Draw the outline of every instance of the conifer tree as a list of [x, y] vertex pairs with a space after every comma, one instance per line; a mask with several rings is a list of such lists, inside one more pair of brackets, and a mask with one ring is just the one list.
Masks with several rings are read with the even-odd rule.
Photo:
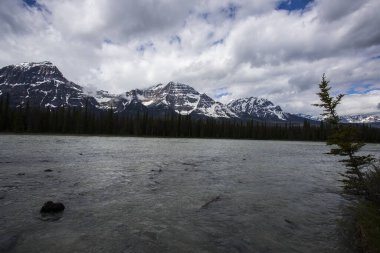
[[335, 145], [330, 151], [330, 154], [343, 156], [346, 158], [340, 161], [346, 166], [346, 171], [342, 174], [344, 178], [343, 181], [346, 189], [352, 193], [359, 194], [368, 195], [368, 191], [365, 180], [365, 170], [374, 160], [371, 155], [357, 155], [357, 153], [365, 144], [359, 139], [358, 128], [351, 125], [347, 125], [339, 124], [339, 117], [336, 111], [336, 108], [340, 103], [344, 95], [340, 94], [335, 97], [330, 95], [331, 86], [329, 86], [329, 82], [323, 74], [322, 80], [319, 86], [320, 92], [316, 94], [319, 96], [321, 103], [313, 105], [315, 106], [323, 108], [323, 113], [320, 114], [325, 118], [326, 123], [330, 125], [332, 129], [332, 131], [327, 140], [327, 145]]

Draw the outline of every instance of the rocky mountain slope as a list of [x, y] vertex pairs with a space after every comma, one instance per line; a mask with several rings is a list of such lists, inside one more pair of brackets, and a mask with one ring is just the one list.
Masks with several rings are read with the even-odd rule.
[[149, 110], [164, 110], [173, 111], [176, 113], [183, 115], [193, 115], [220, 118], [231, 118], [238, 117], [224, 105], [214, 100], [205, 94], [201, 94], [193, 88], [185, 84], [170, 82], [167, 85], [161, 84], [142, 90], [137, 89], [118, 96], [115, 100], [110, 100], [111, 104], [117, 100], [122, 101], [122, 106], [119, 105], [117, 110], [120, 112], [124, 111], [127, 106], [134, 103], [143, 105]]
[[26, 105], [44, 107], [59, 107], [63, 106], [80, 107], [89, 106], [96, 109], [104, 110], [112, 108], [119, 113], [126, 112], [149, 111], [153, 111], [159, 114], [165, 112], [177, 113], [183, 115], [194, 115], [203, 117], [226, 118], [238, 118], [235, 114], [223, 104], [214, 100], [205, 94], [201, 94], [193, 88], [185, 84], [170, 82], [167, 85], [161, 84], [145, 89], [136, 89], [120, 94], [111, 94], [106, 91], [98, 91], [93, 95], [86, 94], [81, 86], [67, 80], [58, 69], [56, 66], [49, 62], [41, 62], [37, 63], [23, 63], [16, 65], [11, 65], [0, 69], [0, 95], [9, 93], [11, 106], [17, 107]]
[[[48, 61], [36, 63], [24, 63], [4, 67], [0, 69], [0, 96], [9, 95], [10, 106], [15, 107], [25, 106], [27, 104], [32, 107], [82, 107], [87, 106], [95, 110], [107, 110], [112, 108], [115, 113], [133, 113], [149, 111], [157, 115], [162, 115], [170, 113], [200, 117], [210, 117], [215, 118], [263, 120], [281, 122], [301, 122], [305, 119], [312, 121], [318, 121], [322, 118], [303, 114], [296, 115], [284, 112], [281, 107], [264, 98], [250, 97], [233, 100], [226, 105], [216, 101], [207, 95], [200, 93], [190, 86], [185, 84], [172, 82], [165, 84], [160, 84], [144, 89], [136, 89], [120, 94], [111, 94], [103, 89], [93, 94], [86, 93], [82, 87], [66, 79], [56, 66]], [[380, 122], [380, 114], [375, 114], [348, 116], [342, 118], [342, 122], [355, 123], [367, 123]]]
[[11, 65], [0, 69], [0, 95], [8, 93], [10, 97], [11, 106], [19, 106], [28, 104], [31, 106], [52, 107], [69, 106], [84, 106], [86, 98], [92, 107], [97, 104], [96, 100], [92, 97], [86, 95], [83, 91], [82, 87], [74, 83], [67, 80], [58, 69], [58, 68], [49, 62], [42, 62], [38, 63], [23, 63], [16, 65]]
[[255, 118], [259, 119], [263, 118], [273, 120], [281, 120], [285, 121], [290, 118], [288, 113], [283, 112], [280, 106], [276, 106], [270, 101], [266, 99], [254, 97], [250, 97], [244, 98], [234, 100], [228, 103], [227, 107], [241, 118]]
[[[343, 123], [349, 123], [360, 124], [365, 123], [363, 124], [372, 123], [380, 123], [380, 112], [372, 112], [374, 113], [370, 113], [355, 115], [345, 115], [340, 117], [340, 121]], [[315, 116], [304, 114], [296, 114], [299, 116], [308, 119], [317, 121], [321, 121], [324, 119], [320, 116]]]

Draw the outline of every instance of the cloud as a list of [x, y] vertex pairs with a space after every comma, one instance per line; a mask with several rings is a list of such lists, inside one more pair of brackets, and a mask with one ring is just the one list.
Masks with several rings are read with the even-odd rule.
[[317, 11], [319, 19], [323, 21], [324, 22], [329, 23], [340, 20], [341, 19], [361, 9], [361, 7], [367, 3], [369, 2], [367, 1], [348, 0], [344, 1], [335, 1], [317, 0], [315, 4], [316, 5], [318, 9]]
[[380, 30], [376, 27], [380, 22], [380, 17], [376, 12], [380, 7], [380, 2], [376, 0], [357, 1], [353, 0], [316, 0], [308, 4], [307, 9], [278, 10], [279, 0], [221, 0], [217, 1], [195, 0], [184, 1], [168, 0], [144, 0], [138, 1], [106, 0], [93, 1], [57, 0], [37, 0], [31, 5], [19, 0], [1, 0], [0, 5], [0, 28], [2, 32], [0, 46], [3, 50], [0, 56], [0, 66], [26, 61], [50, 60], [58, 66], [67, 78], [81, 85], [117, 93], [134, 88], [141, 88], [172, 80], [190, 84], [201, 92], [205, 92], [223, 102], [239, 97], [256, 96], [269, 98], [287, 111], [319, 114], [318, 109], [311, 106], [317, 99], [317, 86], [323, 73], [331, 80], [333, 94], [350, 93], [355, 95], [345, 97], [341, 107], [343, 113], [378, 111], [379, 94], [356, 93], [361, 86], [370, 85], [371, 90], [380, 89], [380, 74], [378, 70], [378, 58], [380, 54]]
[[380, 92], [380, 90], [376, 91], [374, 91], [367, 94], [357, 94], [346, 96], [342, 99], [342, 102], [338, 109], [338, 112], [342, 114], [353, 114], [370, 113], [375, 112], [379, 110]]

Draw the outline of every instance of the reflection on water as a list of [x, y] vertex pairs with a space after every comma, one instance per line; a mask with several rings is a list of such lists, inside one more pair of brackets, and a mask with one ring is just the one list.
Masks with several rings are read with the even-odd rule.
[[[6, 136], [0, 136], [0, 252], [261, 252], [353, 252], [353, 246], [345, 240], [347, 234], [340, 224], [345, 215], [345, 207], [348, 203], [340, 194], [338, 174], [343, 169], [334, 158], [322, 154], [328, 150], [324, 143], [218, 140], [139, 138], [37, 136]], [[66, 209], [62, 215], [45, 218], [39, 214], [40, 207], [48, 200], [64, 202]]]

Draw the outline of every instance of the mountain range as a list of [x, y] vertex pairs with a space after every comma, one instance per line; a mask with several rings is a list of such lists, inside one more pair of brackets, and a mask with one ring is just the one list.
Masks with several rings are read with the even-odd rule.
[[[216, 101], [207, 95], [200, 93], [190, 86], [182, 83], [172, 82], [165, 84], [158, 84], [145, 89], [136, 89], [119, 94], [112, 94], [103, 90], [97, 91], [93, 94], [86, 92], [84, 88], [66, 79], [57, 67], [50, 62], [33, 62], [7, 66], [0, 69], [0, 96], [9, 94], [10, 106], [17, 107], [27, 105], [34, 107], [50, 107], [54, 108], [63, 106], [78, 107], [86, 106], [95, 110], [108, 110], [112, 108], [115, 113], [133, 113], [144, 111], [160, 114], [173, 113], [198, 117], [206, 117], [232, 119], [244, 119], [265, 120], [277, 122], [302, 122], [306, 120], [318, 122], [322, 118], [303, 114], [293, 114], [285, 112], [279, 106], [264, 98], [250, 97], [237, 99], [225, 104]], [[369, 123], [380, 122], [380, 114], [369, 114], [342, 117], [342, 121], [352, 123]]]

